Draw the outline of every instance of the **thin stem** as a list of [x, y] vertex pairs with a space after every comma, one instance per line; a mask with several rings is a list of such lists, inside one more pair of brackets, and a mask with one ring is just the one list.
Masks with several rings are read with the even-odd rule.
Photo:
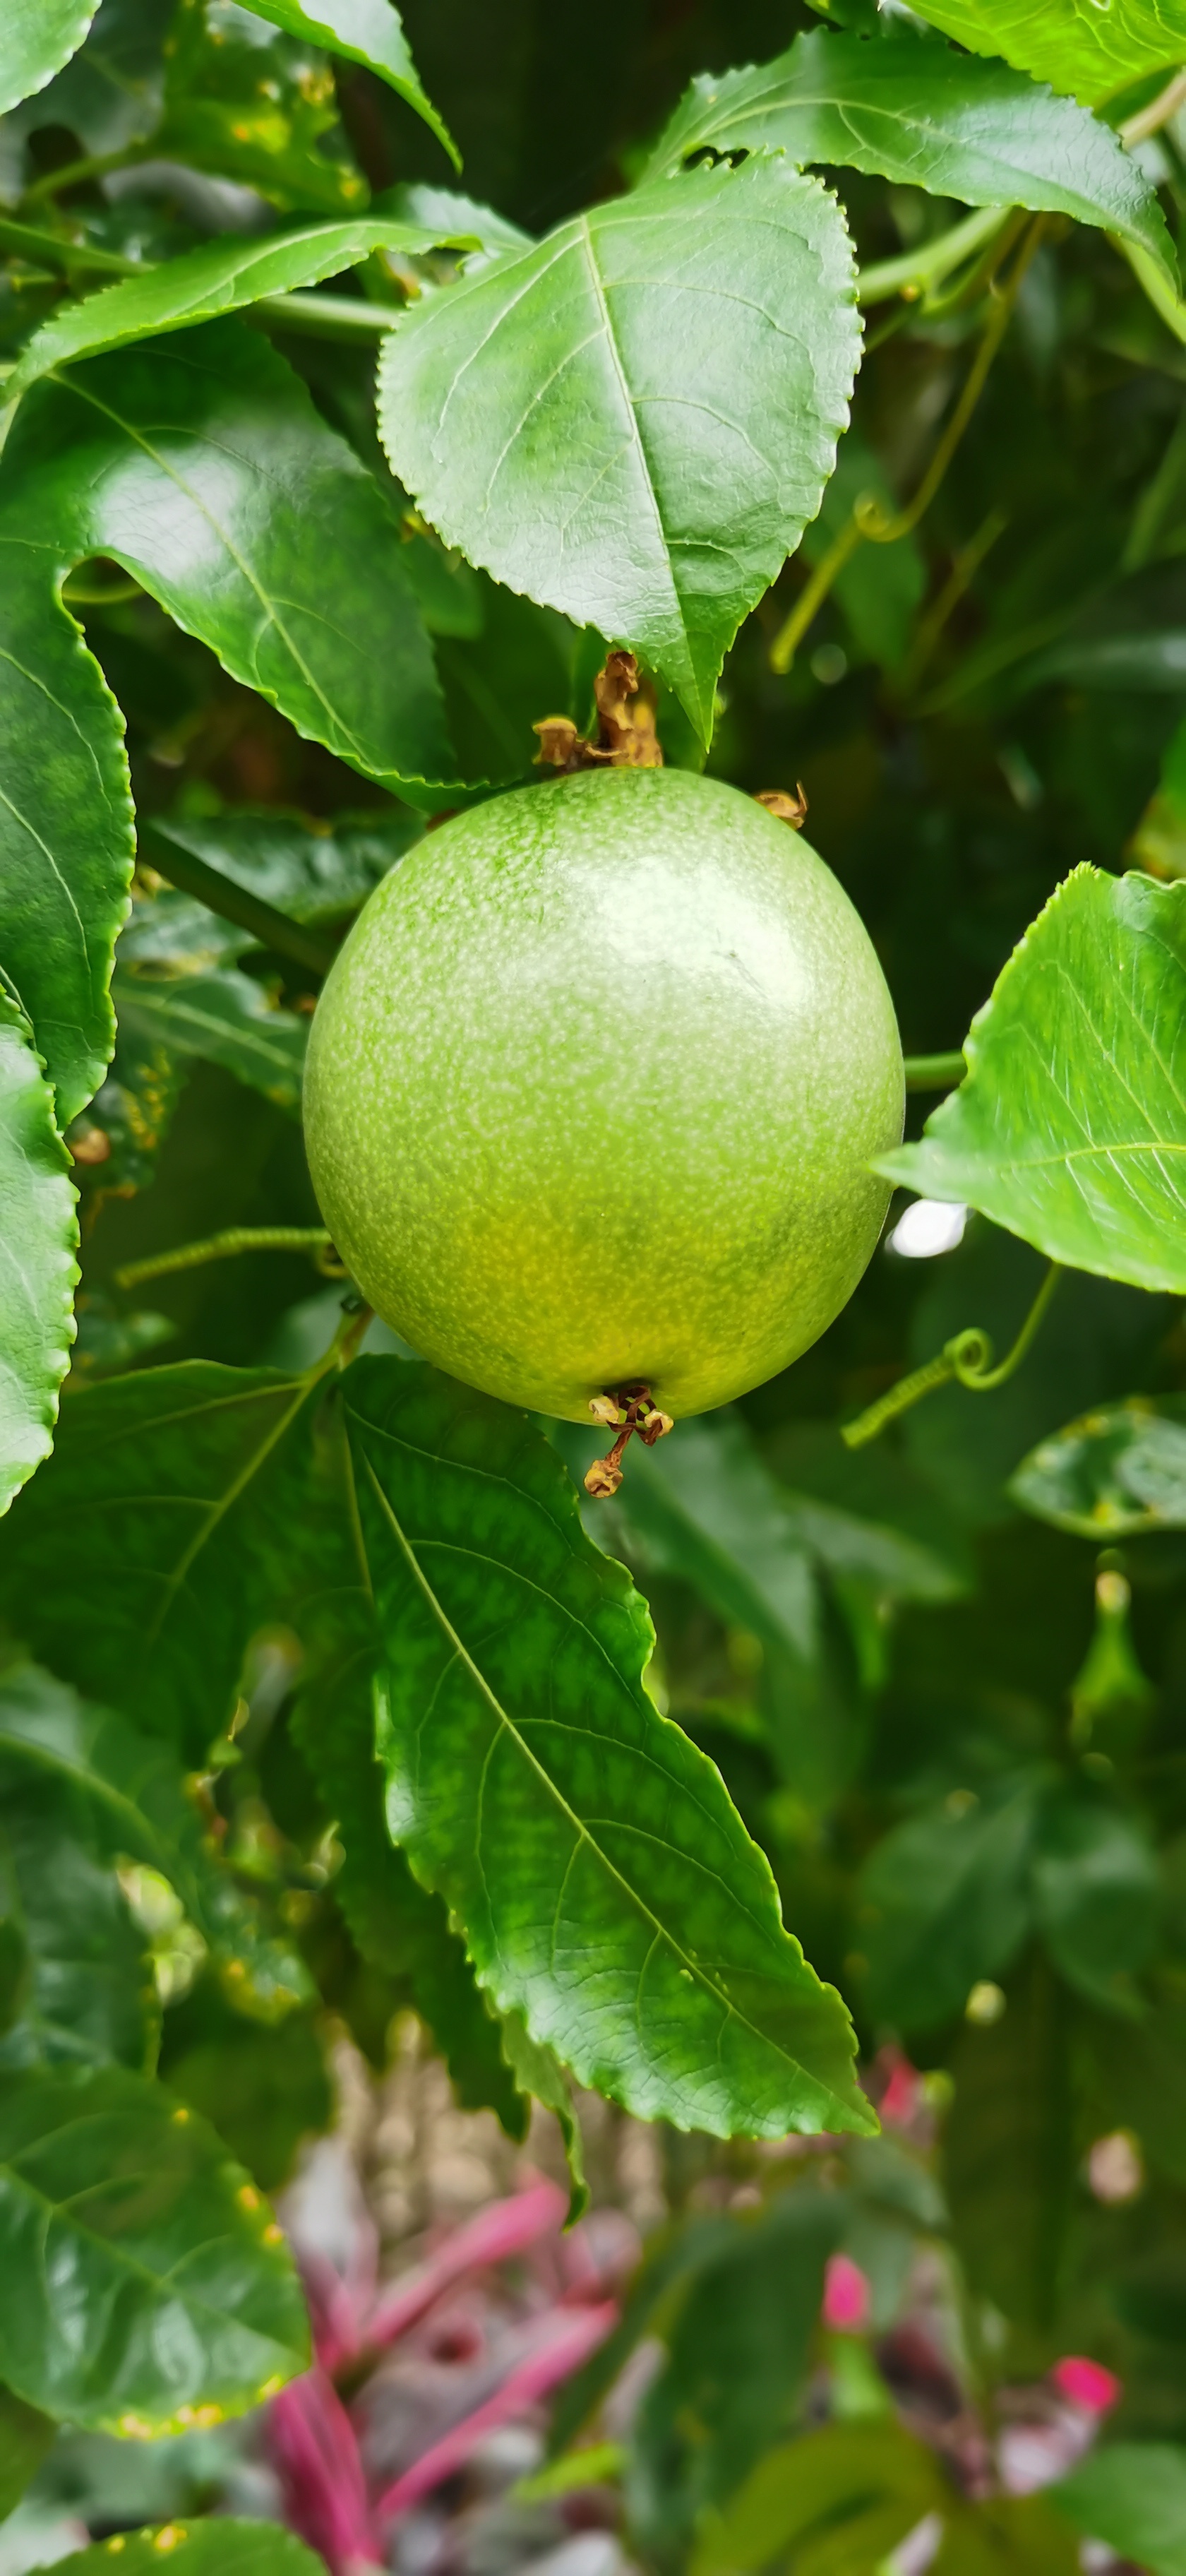
[[1122, 123], [1118, 130], [1119, 138], [1128, 150], [1163, 128], [1186, 102], [1186, 68], [1177, 71], [1158, 95], [1144, 108]]
[[199, 899], [220, 916], [253, 933], [264, 945], [324, 978], [336, 953], [335, 943], [302, 926], [189, 851], [178, 847], [167, 834], [142, 821], [141, 837], [149, 842], [152, 867], [172, 884]]
[[782, 676], [789, 671], [799, 644], [831, 590], [837, 577], [861, 541], [863, 532], [854, 514], [845, 524], [819, 563], [771, 646], [769, 660], [771, 670]]
[[903, 1378], [853, 1421], [841, 1428], [842, 1439], [851, 1450], [869, 1443], [892, 1421], [938, 1387], [956, 1381], [972, 1392], [991, 1392], [1006, 1382], [1024, 1361], [1038, 1333], [1062, 1274], [1061, 1266], [1052, 1262], [1011, 1350], [994, 1369], [991, 1338], [980, 1327], [967, 1328], [947, 1342], [940, 1354]]
[[395, 328], [402, 319], [407, 307], [382, 305], [336, 295], [311, 292], [296, 292], [285, 295], [261, 297], [250, 307], [253, 315], [309, 336], [371, 340]]
[[963, 1081], [966, 1067], [962, 1049], [952, 1052], [904, 1058], [905, 1086], [908, 1093], [915, 1093], [950, 1090], [958, 1086]]
[[90, 270], [116, 277], [146, 274], [155, 263], [131, 260], [121, 255], [83, 244], [70, 243], [47, 231], [6, 218], [0, 218], [0, 247], [68, 272], [75, 269]]
[[952, 614], [969, 587], [979, 567], [1008, 524], [1008, 515], [995, 508], [988, 515], [977, 532], [955, 558], [949, 575], [933, 604], [920, 621], [914, 641], [898, 677], [899, 692], [907, 697], [927, 665]]
[[150, 156], [147, 146], [142, 143], [127, 146], [107, 154], [83, 156], [44, 175], [25, 191], [21, 202], [25, 206], [52, 201], [61, 191], [125, 168], [135, 166]]
[[123, 1265], [113, 1273], [115, 1285], [121, 1289], [133, 1288], [150, 1279], [203, 1266], [207, 1263], [253, 1251], [270, 1250], [308, 1253], [329, 1276], [346, 1276], [341, 1268], [329, 1269], [322, 1257], [330, 1250], [331, 1238], [325, 1228], [267, 1227], [230, 1228], [209, 1238]]
[[950, 275], [963, 261], [981, 249], [1009, 221], [1013, 210], [1007, 207], [978, 208], [957, 225], [914, 250], [859, 270], [857, 285], [858, 301], [865, 306], [899, 293], [918, 292]]

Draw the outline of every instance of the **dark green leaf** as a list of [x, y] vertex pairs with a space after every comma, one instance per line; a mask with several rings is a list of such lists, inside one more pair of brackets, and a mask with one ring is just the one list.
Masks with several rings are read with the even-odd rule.
[[1016, 1503], [1055, 1526], [1104, 1543], [1156, 1529], [1186, 1527], [1186, 1398], [1137, 1398], [1088, 1413], [1033, 1450], [1014, 1475], [1009, 1490]]
[[30, 1044], [27, 1023], [0, 986], [0, 1515], [52, 1448], [60, 1385], [69, 1365], [73, 1326], [73, 1289], [78, 1279], [76, 1193], [69, 1179], [69, 1159], [55, 1127], [53, 1099]]
[[904, 2030], [926, 2029], [961, 2012], [975, 1982], [994, 1977], [1017, 1953], [1033, 1918], [1028, 1883], [1040, 1782], [1032, 1775], [1019, 1775], [983, 1792], [956, 1791], [939, 1805], [893, 1829], [875, 1847], [861, 1877], [858, 1929], [861, 1948], [868, 1961], [866, 1992], [871, 2012]]
[[1093, 2539], [1105, 2541], [1123, 2557], [1135, 2559], [1154, 2576], [1186, 2576], [1186, 2448], [1164, 2444], [1131, 2442], [1109, 2445], [1089, 2458], [1050, 2492], [1050, 2501], [1068, 2516], [1076, 2528]]
[[5, 18], [3, 63], [0, 67], [0, 114], [31, 95], [41, 91], [84, 42], [99, 0], [9, 0]]
[[1019, 206], [1059, 213], [1122, 235], [1147, 250], [1174, 280], [1177, 264], [1154, 188], [1111, 131], [1082, 109], [999, 62], [987, 65], [938, 42], [877, 42], [820, 32], [802, 37], [767, 66], [697, 79], [659, 143], [650, 167], [653, 175], [679, 166], [693, 151], [783, 149], [794, 163], [855, 167], [971, 205]]
[[506, 2015], [499, 2024], [502, 2054], [523, 2101], [536, 2100], [554, 2115], [560, 2130], [570, 2177], [570, 2197], [567, 2225], [574, 2225], [589, 2209], [591, 2197], [584, 2166], [584, 2149], [580, 2122], [564, 2072], [551, 2049], [531, 2039], [519, 2015]]
[[167, 1058], [196, 1057], [217, 1063], [296, 1118], [300, 1112], [302, 1079], [309, 1024], [308, 1018], [273, 1006], [258, 980], [232, 968], [208, 974], [166, 981], [146, 974], [116, 973], [112, 991], [120, 1023], [143, 1051], [160, 1049]]
[[29, 1766], [12, 1760], [0, 1733], [0, 1911], [19, 1929], [25, 1953], [16, 2015], [0, 2040], [0, 2070], [116, 2062], [151, 2073], [159, 2039], [159, 2016], [144, 1939], [130, 1918], [105, 1837], [87, 1803], [68, 1780], [30, 1773]]
[[287, 1595], [283, 1532], [268, 1508], [268, 1485], [290, 1472], [289, 1437], [311, 1395], [309, 1381], [267, 1370], [239, 1371], [196, 1361], [86, 1387], [72, 1400], [52, 1468], [35, 1482], [0, 1540], [0, 1603], [12, 1626], [88, 1696], [121, 1710], [148, 1735], [171, 1740], [187, 1762], [199, 1763], [228, 1716], [247, 1639]]
[[692, 2562], [693, 2576], [748, 2576], [794, 2546], [796, 2576], [848, 2576], [883, 2563], [901, 2540], [936, 2507], [948, 2508], [950, 2499], [933, 2454], [894, 2423], [876, 2420], [834, 2424], [772, 2451], [759, 2463], [724, 2515], [707, 2520]]
[[[150, 831], [154, 847], [164, 842], [197, 857], [240, 886], [303, 923], [335, 918], [357, 909], [423, 831], [422, 818], [398, 807], [342, 817], [314, 828], [301, 816], [270, 808], [232, 810], [211, 815], [155, 817]], [[129, 949], [125, 932], [120, 962]], [[144, 907], [149, 915], [159, 906]]]
[[1043, 1802], [1032, 1869], [1037, 1920], [1051, 1958], [1070, 1984], [1091, 1999], [1116, 2009], [1136, 2009], [1132, 1977], [1149, 1963], [1157, 1941], [1161, 1900], [1156, 1856], [1147, 1834], [1131, 1815], [1078, 1787], [1067, 1784]]
[[278, 234], [242, 237], [226, 235], [151, 270], [144, 278], [126, 278], [77, 303], [62, 304], [27, 344], [5, 394], [10, 399], [42, 375], [64, 365], [147, 338], [187, 328], [342, 273], [380, 249], [417, 253], [432, 249], [437, 234], [387, 217], [367, 216], [340, 223], [310, 224]]
[[[921, 548], [913, 534], [905, 532], [892, 546], [859, 545], [835, 576], [835, 598], [845, 618], [854, 661], [875, 661], [887, 672], [896, 671], [906, 657], [917, 612], [927, 589], [927, 568]], [[827, 486], [819, 515], [806, 531], [801, 549], [804, 561], [815, 569], [851, 520], [854, 505], [867, 493], [877, 499], [889, 516], [897, 509], [894, 495], [877, 457], [854, 427], [840, 443], [835, 473]]]
[[1104, 12], [1095, 0], [1044, 0], [1039, 8], [1030, 0], [925, 0], [920, 13], [935, 26], [979, 54], [998, 54], [1024, 71], [1092, 104], [1123, 90], [1144, 74], [1179, 63], [1186, 48], [1186, 23], [1179, 0], [1112, 0]]
[[380, 424], [393, 469], [443, 536], [501, 580], [609, 637], [629, 641], [672, 687], [703, 741], [711, 737], [715, 682], [735, 632], [814, 516], [833, 462], [860, 351], [850, 247], [835, 200], [780, 159], [755, 155], [738, 171], [724, 165], [657, 182], [560, 228], [537, 248], [504, 257], [413, 309], [389, 338], [380, 367]]
[[0, 2238], [6, 2287], [0, 2322], [0, 2374], [27, 2401], [79, 2425], [125, 2434], [165, 2432], [243, 2412], [308, 2365], [308, 2332], [297, 2275], [266, 2207], [208, 2125], [157, 2086], [117, 2068], [80, 2074], [8, 2076], [0, 2087]]
[[445, 125], [420, 84], [398, 13], [389, 0], [313, 0], [310, 7], [301, 0], [246, 0], [254, 14], [372, 70], [392, 88], [433, 131], [459, 170], [461, 159]]
[[39, 2467], [54, 2438], [56, 2429], [51, 2419], [25, 2404], [8, 2390], [0, 2388], [0, 2520], [10, 2514]]
[[1056, 1260], [1147, 1288], [1186, 1289], [1186, 885], [1159, 886], [1136, 874], [1117, 879], [1080, 865], [1057, 891], [1015, 951], [966, 1039], [967, 1078], [928, 1120], [923, 1140], [879, 1159], [877, 1169], [933, 1197], [970, 1203]]
[[[270, 2522], [236, 2521], [219, 2516], [193, 2523], [171, 2523], [160, 2530], [120, 2535], [121, 2576], [159, 2576], [162, 2545], [170, 2551], [185, 2543], [187, 2576], [322, 2576], [324, 2560], [312, 2554], [290, 2533]], [[78, 2576], [110, 2576], [111, 2542], [105, 2542], [78, 2554]]]
[[277, 2021], [314, 1994], [306, 1968], [290, 1943], [267, 1934], [252, 1900], [243, 1894], [203, 1830], [174, 1756], [152, 1737], [142, 1736], [113, 1712], [88, 1706], [68, 1687], [27, 1664], [7, 1671], [0, 1686], [0, 1767], [33, 1798], [40, 1783], [51, 1811], [65, 1809], [80, 1840], [84, 1834], [107, 1865], [122, 1857], [145, 1864], [169, 1881], [223, 1974], [225, 1989], [239, 2010], [265, 2022]]
[[974, 2296], [986, 2298], [1020, 2329], [1047, 2338], [1054, 2328], [1065, 2275], [1067, 2231], [1076, 2174], [1067, 2001], [1041, 1960], [1031, 1960], [1010, 1987], [1006, 2008], [999, 2020], [966, 2028], [950, 2061], [956, 2089], [943, 2140], [943, 2179], [958, 2249]]
[[323, 2051], [312, 2022], [303, 2014], [289, 2016], [280, 2028], [265, 2030], [236, 2018], [204, 1979], [196, 1992], [167, 2014], [160, 2072], [173, 2095], [208, 2119], [263, 2191], [275, 2191], [288, 2180], [302, 2140], [323, 2134], [332, 2122], [333, 2102]]
[[1186, 2184], [1186, 2008], [1179, 2002], [1163, 1998], [1154, 2011], [1136, 2021], [1111, 2015], [1092, 2022], [1092, 2047], [1110, 2117], [1117, 2125], [1133, 2129], [1151, 2165], [1179, 2184]]
[[653, 1640], [645, 1608], [625, 1575], [584, 1537], [575, 1494], [551, 1448], [514, 1413], [416, 1366], [364, 1359], [346, 1380], [347, 1417], [385, 1657], [380, 1722], [389, 1825], [423, 1884], [436, 1888], [461, 1921], [480, 1983], [576, 2074], [642, 2114], [723, 2133], [783, 2136], [789, 2127], [873, 2128], [872, 2116], [853, 2080], [848, 2016], [783, 1929], [770, 1869], [731, 1809], [715, 1767], [652, 1707], [641, 1682]]
[[[183, 1066], [151, 1035], [141, 1039], [131, 1027], [118, 1032], [112, 1066], [81, 1121], [88, 1130], [97, 1127], [109, 1142], [109, 1157], [98, 1169], [100, 1186], [128, 1193], [148, 1186], [155, 1174], [160, 1149], [170, 1129], [183, 1083]], [[76, 1345], [75, 1367], [81, 1357]]]
[[785, 2189], [762, 2215], [734, 2222], [731, 2244], [696, 2277], [669, 2333], [667, 2365], [647, 2390], [636, 2425], [628, 2491], [632, 2524], [644, 2540], [667, 2550], [677, 2532], [690, 2536], [705, 2514], [733, 2494], [767, 2446], [786, 2430], [806, 2371], [821, 2304], [825, 2262], [839, 2240], [844, 2206], [837, 2195]]
[[314, 44], [268, 30], [231, 0], [176, 0], [166, 50], [165, 114], [156, 138], [160, 150], [195, 166], [250, 185], [280, 208], [345, 213], [362, 211], [370, 191], [349, 153], [340, 127], [332, 66]]

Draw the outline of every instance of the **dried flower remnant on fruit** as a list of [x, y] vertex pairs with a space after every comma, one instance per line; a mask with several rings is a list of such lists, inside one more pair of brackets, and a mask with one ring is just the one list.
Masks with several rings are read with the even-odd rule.
[[636, 656], [626, 651], [611, 651], [593, 686], [599, 726], [595, 738], [582, 737], [570, 717], [549, 717], [533, 726], [541, 742], [535, 765], [549, 765], [567, 773], [600, 766], [647, 768], [663, 766], [663, 753], [657, 737], [654, 707], [641, 691]]
[[803, 829], [809, 809], [808, 800], [801, 782], [797, 782], [795, 791], [773, 790], [759, 792], [754, 799], [777, 819], [781, 820], [797, 831]]
[[584, 1479], [585, 1489], [593, 1499], [609, 1499], [623, 1482], [622, 1460], [626, 1446], [636, 1430], [644, 1445], [650, 1447], [673, 1428], [673, 1418], [655, 1406], [647, 1386], [636, 1385], [600, 1394], [590, 1400], [589, 1409], [595, 1421], [604, 1427], [621, 1426], [610, 1452], [590, 1465]]

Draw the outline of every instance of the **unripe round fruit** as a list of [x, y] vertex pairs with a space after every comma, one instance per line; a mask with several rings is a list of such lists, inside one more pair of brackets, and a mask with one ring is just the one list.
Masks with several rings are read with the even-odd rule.
[[592, 1396], [641, 1381], [675, 1418], [720, 1405], [781, 1370], [819, 1336], [851, 1295], [875, 1247], [890, 1192], [867, 1165], [902, 1136], [903, 1067], [892, 1002], [862, 923], [832, 873], [787, 825], [732, 788], [680, 771], [607, 769], [509, 793], [456, 818], [420, 843], [370, 898], [329, 974], [312, 1026], [305, 1086], [306, 1137], [314, 1187], [334, 1242], [375, 1311], [446, 1372], [513, 1403], [587, 1424]]

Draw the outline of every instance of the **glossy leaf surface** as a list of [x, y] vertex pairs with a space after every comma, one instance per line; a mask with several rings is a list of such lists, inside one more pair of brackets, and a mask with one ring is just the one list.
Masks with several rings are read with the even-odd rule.
[[78, 1278], [76, 1193], [69, 1178], [69, 1159], [55, 1126], [53, 1098], [31, 1046], [24, 1018], [0, 988], [0, 1514], [52, 1447], [60, 1384], [68, 1368], [73, 1337], [73, 1290]]
[[95, 1384], [73, 1399], [49, 1476], [36, 1481], [0, 1543], [0, 1599], [10, 1623], [66, 1680], [132, 1719], [145, 1734], [169, 1740], [189, 1763], [199, 1762], [226, 1720], [247, 1638], [285, 1595], [281, 1533], [268, 1507], [269, 1482], [287, 1471], [286, 1439], [309, 1397], [308, 1382], [268, 1370], [237, 1371], [201, 1361]]
[[0, 1733], [0, 1912], [19, 1933], [22, 1955], [14, 2015], [0, 2038], [0, 2070], [116, 2064], [151, 2073], [159, 2040], [159, 2017], [144, 1937], [133, 1924], [104, 1837], [85, 1798], [73, 1793], [72, 1785], [14, 1760]]
[[194, 1057], [218, 1064], [293, 1116], [299, 1116], [303, 1069], [309, 1029], [309, 1018], [273, 1006], [259, 981], [233, 967], [207, 974], [170, 979], [116, 972], [112, 995], [121, 1025], [142, 1048], [159, 1048], [172, 1057]]
[[1122, 2442], [1110, 2445], [1085, 2460], [1052, 2491], [1051, 2500], [1086, 2535], [1109, 2544], [1118, 2554], [1138, 2561], [1153, 2576], [1186, 2576], [1186, 2449], [1176, 2445], [1147, 2442]]
[[551, 1449], [515, 1414], [420, 1368], [374, 1360], [357, 1363], [344, 1388], [362, 1524], [386, 1657], [378, 1736], [388, 1775], [387, 1820], [418, 1876], [460, 1916], [480, 1983], [576, 2074], [641, 2113], [723, 2134], [784, 2135], [790, 2127], [873, 2127], [853, 2081], [848, 2016], [783, 1929], [772, 1875], [729, 1803], [714, 1767], [652, 1706], [641, 1683], [653, 1640], [648, 1615], [627, 1577], [585, 1539], [575, 1494]]
[[[272, 2522], [235, 2520], [221, 2516], [192, 2523], [182, 2521], [135, 2533], [120, 2534], [121, 2576], [159, 2576], [161, 2556], [185, 2545], [185, 2567], [192, 2576], [320, 2576], [325, 2561], [309, 2552], [297, 2538]], [[78, 2554], [78, 2576], [110, 2576], [111, 2544], [106, 2541]]]
[[307, 2366], [308, 2338], [303, 2302], [293, 2265], [265, 2206], [207, 2124], [142, 2078], [112, 2068], [98, 2073], [8, 2076], [0, 2089], [0, 2235], [7, 2291], [0, 2323], [0, 2374], [19, 2395], [46, 2412], [101, 2431], [148, 2434], [183, 2429], [198, 2407], [236, 2415]]
[[61, 305], [28, 343], [8, 388], [9, 397], [51, 370], [133, 342], [197, 325], [344, 272], [381, 248], [412, 254], [431, 249], [440, 236], [433, 230], [382, 217], [360, 217], [343, 223], [313, 224], [262, 237], [222, 236], [151, 270], [145, 277], [124, 279], [77, 304]]
[[1186, 1290], [1186, 886], [1159, 886], [1135, 874], [1117, 879], [1082, 865], [1060, 887], [1016, 949], [968, 1034], [966, 1081], [928, 1119], [923, 1140], [881, 1158], [877, 1168], [928, 1196], [971, 1204], [1057, 1261], [1149, 1289]]
[[651, 171], [671, 170], [697, 150], [779, 149], [795, 163], [855, 167], [971, 205], [1016, 205], [1063, 214], [1123, 235], [1147, 250], [1172, 277], [1176, 274], [1173, 252], [1155, 191], [1112, 132], [1067, 98], [1039, 88], [1023, 73], [963, 55], [940, 43], [880, 42], [820, 31], [801, 38], [770, 65], [695, 81], [656, 150]]
[[389, 0], [314, 0], [310, 7], [301, 0], [247, 0], [253, 13], [346, 59], [363, 64], [387, 83], [433, 131], [458, 169], [461, 165], [459, 155], [444, 123], [420, 84], [398, 12]]
[[1037, 1517], [1075, 1534], [1105, 1542], [1161, 1528], [1186, 1527], [1186, 1401], [1170, 1396], [1156, 1399], [1144, 1397], [1094, 1410], [1044, 1442], [1023, 1461], [1010, 1483], [1012, 1499]]
[[754, 156], [736, 172], [725, 165], [658, 181], [560, 228], [536, 248], [501, 259], [411, 311], [389, 339], [380, 366], [380, 426], [393, 469], [442, 536], [503, 582], [636, 649], [675, 692], [702, 740], [710, 739], [716, 678], [733, 635], [816, 513], [843, 428], [860, 349], [849, 238], [834, 199], [779, 158]]
[[935, 26], [979, 54], [999, 54], [1024, 71], [1094, 105], [1160, 67], [1178, 65], [1186, 48], [1186, 19], [1179, 0], [1113, 0], [1105, 12], [1092, 0], [1047, 0], [1037, 9], [1027, 0], [927, 0], [921, 14]]
[[0, 114], [44, 88], [84, 42], [100, 0], [10, 0], [5, 13], [3, 60], [0, 64]]
[[[235, 883], [302, 923], [340, 917], [359, 908], [387, 872], [423, 832], [421, 818], [394, 805], [389, 809], [343, 816], [331, 827], [311, 828], [306, 817], [274, 808], [243, 808], [209, 816], [170, 816], [153, 819], [152, 836], [158, 852], [162, 842], [194, 855]], [[167, 870], [168, 848], [161, 854]], [[127, 953], [126, 935], [120, 962]]]

